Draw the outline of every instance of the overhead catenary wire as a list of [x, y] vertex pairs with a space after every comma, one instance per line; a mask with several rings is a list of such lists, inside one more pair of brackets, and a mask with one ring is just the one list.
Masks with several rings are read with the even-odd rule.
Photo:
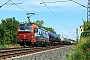
[[36, 13], [39, 15], [29, 4], [24, 1], [26, 0], [23, 0], [23, 4], [24, 2], [28, 7], [29, 5], [29, 9], [30, 8]]
[[[17, 6], [27, 13], [30, 12], [21, 7], [17, 4], [14, 4]], [[40, 20], [38, 17], [34, 16], [35, 18]], [[15, 2], [13, 2], [10, 0], [13, 4]]]
[[[59, 19], [46, 4], [44, 3], [44, 1], [42, 0], [43, 3], [44, 3], [44, 4], [62, 25], [67, 29], [64, 25], [63, 23], [61, 23], [61, 21]], [[70, 31], [74, 33], [77, 33], [69, 29]], [[71, 35], [73, 35], [70, 33]], [[58, 9], [57, 7], [56, 8]], [[58, 11], [60, 11], [58, 10]], [[60, 14], [60, 12], [59, 13]], [[73, 34], [74, 35], [74, 34]]]
[[[27, 2], [24, 1], [26, 0], [23, 0], [23, 4], [24, 3], [35, 12], [38, 16], [42, 17], [39, 13], [38, 15], [38, 11], [37, 13]], [[41, 19], [35, 16], [33, 17], [37, 18], [39, 20]], [[44, 22], [47, 26], [48, 24]]]
[[[67, 29], [64, 25], [63, 22], [62, 24], [58, 17], [54, 14], [50, 8], [45, 4], [43, 0], [42, 0], [43, 4], [47, 7], [57, 20]], [[76, 32], [72, 31], [73, 32], [75, 33]]]
[[83, 7], [87, 8], [89, 8], [73, 0], [69, 0]]
[[[55, 6], [60, 16], [58, 17], [62, 18], [59, 10], [55, 2]], [[69, 30], [73, 32], [72, 30], [68, 28]], [[71, 34], [70, 31], [69, 33]], [[62, 19], [62, 21], [63, 21], [63, 20]], [[66, 28], [67, 28], [67, 27], [66, 26]]]
[[[30, 12], [21, 7], [17, 4], [14, 4], [15, 5], [20, 8], [27, 13]], [[40, 20], [38, 17], [34, 16], [36, 19]], [[14, 2], [10, 0], [12, 4], [13, 3], [14, 3]], [[49, 24], [44, 23], [47, 25]], [[28, 6], [31, 8], [29, 5]], [[36, 12], [34, 9], [33, 10]], [[39, 15], [39, 14], [38, 13], [38, 15]]]
[[[14, 4], [23, 10], [28, 13], [28, 11], [27, 11], [23, 8], [18, 5], [19, 4]], [[15, 2], [13, 2], [10, 0], [13, 4]]]
[[[60, 16], [59, 17], [63, 19], [61, 16], [61, 14], [55, 2], [55, 6]], [[63, 21], [63, 20], [62, 19], [62, 21]]]
[[4, 4], [0, 6], [0, 8], [5, 5], [10, 1], [12, 0], [8, 0], [8, 1], [4, 3]]

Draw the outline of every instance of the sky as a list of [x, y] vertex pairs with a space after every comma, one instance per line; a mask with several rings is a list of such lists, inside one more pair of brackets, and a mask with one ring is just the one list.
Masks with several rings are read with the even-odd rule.
[[[48, 27], [52, 27], [57, 33], [57, 34], [61, 34], [61, 36], [63, 36], [67, 38], [76, 39], [76, 29], [77, 27], [79, 31], [79, 26], [83, 25], [83, 23], [82, 19], [84, 19], [86, 22], [87, 18], [87, 10], [86, 8], [79, 5], [71, 1], [65, 2], [56, 2], [54, 1], [68, 1], [66, 0], [10, 0], [12, 1], [6, 0], [0, 0], [0, 5], [2, 5], [4, 6], [1, 7], [0, 10], [0, 20], [4, 19], [9, 18], [15, 17], [16, 19], [17, 20], [21, 22], [23, 22], [28, 21], [27, 16], [26, 14], [29, 13], [35, 13], [35, 15], [32, 15], [30, 18], [31, 21], [42, 20], [44, 21], [44, 26]], [[87, 6], [88, 0], [73, 0], [85, 6]], [[47, 3], [39, 4], [43, 2], [55, 2], [55, 3]], [[11, 3], [13, 3], [21, 3], [23, 4], [19, 4], [17, 5]], [[9, 1], [8, 3], [4, 5], [3, 5], [6, 2]], [[79, 34], [80, 37], [80, 32], [78, 32]]]

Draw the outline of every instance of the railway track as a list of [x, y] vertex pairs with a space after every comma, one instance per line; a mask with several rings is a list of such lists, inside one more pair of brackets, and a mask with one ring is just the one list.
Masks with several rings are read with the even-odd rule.
[[65, 46], [50, 46], [48, 47], [39, 47], [27, 48], [12, 48], [4, 49], [0, 49], [0, 60], [3, 59], [14, 57], [24, 55], [33, 53], [42, 51], [56, 48], [63, 47]]

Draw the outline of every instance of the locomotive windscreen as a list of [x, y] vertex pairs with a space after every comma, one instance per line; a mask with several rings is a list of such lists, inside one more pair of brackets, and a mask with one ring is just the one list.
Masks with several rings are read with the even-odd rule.
[[25, 31], [31, 31], [32, 27], [29, 23], [25, 28]]
[[20, 24], [20, 30], [18, 31], [31, 31], [32, 29], [32, 25], [30, 24]]
[[20, 30], [24, 30], [25, 28], [25, 24], [20, 24]]

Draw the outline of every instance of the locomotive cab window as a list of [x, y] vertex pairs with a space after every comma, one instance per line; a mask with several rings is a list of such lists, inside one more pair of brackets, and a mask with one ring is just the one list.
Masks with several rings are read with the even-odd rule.
[[39, 31], [38, 30], [36, 27], [34, 30], [35, 33]]
[[25, 30], [25, 24], [20, 24], [20, 29], [21, 31]]
[[25, 31], [31, 31], [32, 30], [32, 26], [30, 25], [28, 25], [25, 27]]
[[31, 31], [32, 30], [32, 26], [29, 24], [20, 24], [20, 30], [18, 31]]

